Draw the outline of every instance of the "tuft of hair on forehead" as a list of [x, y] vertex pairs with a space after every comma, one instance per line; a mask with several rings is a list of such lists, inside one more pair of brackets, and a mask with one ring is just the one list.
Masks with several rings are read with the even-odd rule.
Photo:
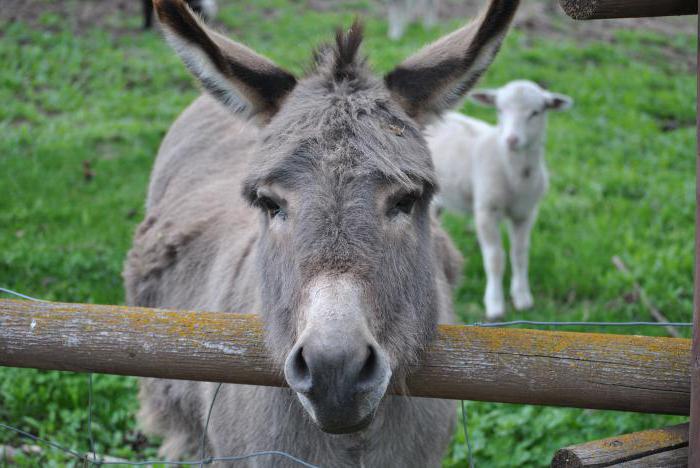
[[[336, 29], [336, 44], [334, 62], [333, 67], [334, 73], [337, 79], [346, 79], [350, 77], [348, 75], [356, 65], [358, 51], [363, 39], [363, 26], [356, 18], [349, 29], [345, 34], [341, 28]], [[364, 60], [361, 60], [361, 65], [364, 65]]]
[[352, 80], [361, 78], [366, 70], [366, 61], [364, 57], [357, 56], [363, 39], [364, 25], [356, 18], [349, 29], [345, 31], [340, 27], [336, 29], [335, 44], [324, 44], [318, 47], [314, 53], [314, 66], [311, 73], [318, 73], [326, 75], [335, 82], [340, 82], [346, 80]]

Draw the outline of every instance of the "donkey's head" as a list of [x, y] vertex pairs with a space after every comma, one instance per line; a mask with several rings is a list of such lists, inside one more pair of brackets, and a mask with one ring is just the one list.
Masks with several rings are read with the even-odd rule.
[[430, 226], [429, 206], [436, 184], [430, 154], [421, 133], [422, 126], [457, 103], [493, 60], [517, 5], [517, 0], [493, 0], [481, 19], [447, 36], [406, 60], [382, 79], [374, 76], [357, 52], [363, 35], [357, 23], [345, 34], [338, 32], [335, 45], [318, 49], [313, 70], [299, 80], [270, 61], [206, 28], [180, 0], [155, 0], [156, 9], [167, 38], [205, 89], [233, 112], [255, 117], [261, 128], [256, 146], [257, 156], [243, 187], [244, 196], [260, 210], [261, 235], [257, 251], [263, 319], [266, 325], [268, 346], [275, 359], [284, 366], [285, 378], [312, 419], [324, 431], [338, 433], [356, 431], [368, 425], [391, 380], [416, 359], [435, 334], [441, 302], [438, 287], [438, 266]]

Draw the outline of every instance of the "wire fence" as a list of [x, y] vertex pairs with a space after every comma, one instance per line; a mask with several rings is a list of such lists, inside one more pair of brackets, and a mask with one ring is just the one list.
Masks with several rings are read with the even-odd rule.
[[[87, 406], [88, 418], [87, 428], [89, 445], [89, 451], [85, 453], [74, 450], [50, 440], [39, 437], [16, 427], [0, 423], [0, 428], [12, 432], [36, 442], [61, 451], [88, 466], [120, 465], [125, 466], [143, 466], [158, 465], [175, 466], [210, 465], [216, 462], [232, 462], [261, 457], [282, 457], [308, 468], [320, 468], [316, 465], [308, 462], [283, 451], [274, 450], [254, 452], [248, 454], [217, 457], [206, 455], [206, 436], [214, 405], [222, 385], [218, 384], [211, 400], [201, 438], [199, 459], [179, 461], [167, 460], [153, 460], [133, 461], [118, 459], [105, 455], [97, 455], [92, 429], [93, 399], [93, 374], [88, 373], [88, 402]], [[645, 321], [611, 322], [543, 321], [516, 320], [501, 322], [474, 322], [468, 325], [482, 327], [503, 327], [527, 325], [532, 326], [572, 327], [622, 327], [626, 326], [635, 327], [645, 326], [654, 327], [692, 327], [693, 323], [685, 322], [649, 322]], [[461, 422], [465, 437], [469, 467], [474, 468], [475, 464], [473, 449], [468, 428], [468, 406], [466, 401], [461, 400]], [[0, 292], [36, 302], [52, 302], [32, 297], [9, 289], [0, 287]]]

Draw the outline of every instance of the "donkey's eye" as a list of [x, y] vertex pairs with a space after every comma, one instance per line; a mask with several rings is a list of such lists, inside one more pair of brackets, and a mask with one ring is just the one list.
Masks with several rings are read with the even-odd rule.
[[417, 196], [414, 194], [407, 194], [402, 196], [397, 200], [393, 204], [388, 211], [388, 216], [392, 217], [397, 215], [401, 213], [406, 214], [411, 214], [417, 199]]
[[261, 196], [258, 200], [259, 205], [266, 211], [270, 218], [274, 218], [279, 216], [282, 219], [286, 219], [286, 213], [279, 203], [271, 198], [265, 196]]

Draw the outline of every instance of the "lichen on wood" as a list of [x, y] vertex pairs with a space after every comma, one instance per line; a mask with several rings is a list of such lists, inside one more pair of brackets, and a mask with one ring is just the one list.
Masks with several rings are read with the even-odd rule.
[[[395, 392], [405, 391], [412, 396], [519, 403], [688, 415], [690, 396], [690, 343], [688, 339], [440, 325], [438, 336], [421, 363], [410, 369], [405, 385], [394, 385]], [[257, 316], [226, 312], [180, 311], [121, 306], [30, 302], [0, 299], [0, 365], [10, 366], [247, 384], [281, 386], [285, 383], [281, 369], [271, 361], [265, 349], [262, 324]]]

